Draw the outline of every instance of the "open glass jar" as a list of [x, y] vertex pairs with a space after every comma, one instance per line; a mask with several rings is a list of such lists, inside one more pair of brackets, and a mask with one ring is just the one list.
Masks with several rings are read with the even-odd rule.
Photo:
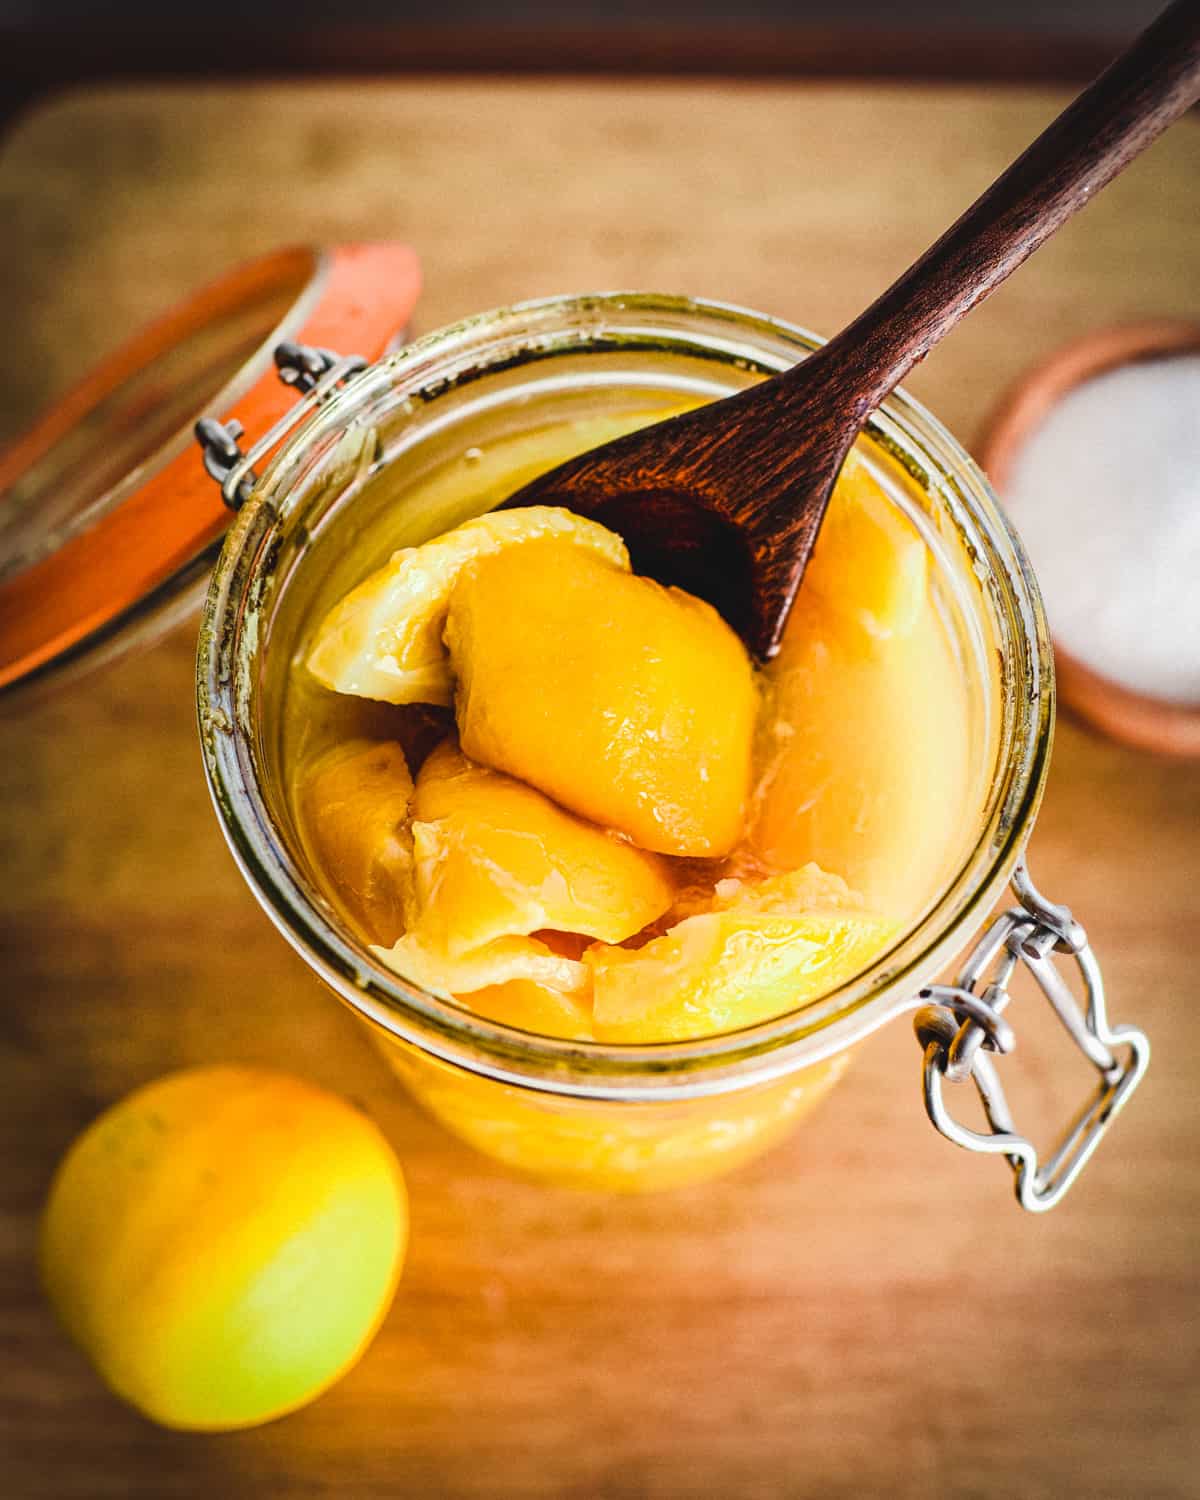
[[[327, 896], [303, 849], [289, 797], [287, 703], [305, 627], [333, 584], [362, 577], [397, 547], [429, 539], [504, 498], [461, 466], [504, 440], [645, 407], [725, 396], [804, 357], [820, 341], [785, 324], [722, 305], [641, 294], [553, 299], [468, 319], [368, 368], [313, 351], [310, 387], [281, 447], [278, 431], [245, 456], [217, 423], [205, 428], [209, 467], [238, 513], [213, 576], [201, 632], [197, 682], [201, 740], [214, 801], [236, 859], [264, 908], [313, 970], [371, 1027], [395, 1071], [436, 1116], [469, 1142], [511, 1165], [561, 1183], [635, 1189], [671, 1186], [717, 1173], [761, 1151], [818, 1102], [843, 1071], [854, 1043], [892, 1017], [916, 1008], [930, 1118], [957, 1143], [1008, 1157], [1025, 1207], [1048, 1208], [1061, 1196], [1146, 1068], [1148, 1043], [1134, 1028], [1108, 1029], [1099, 975], [1078, 923], [1036, 895], [1020, 863], [1042, 792], [1053, 728], [1053, 679], [1045, 621], [1030, 570], [979, 469], [930, 415], [899, 392], [869, 422], [865, 447], [876, 476], [923, 534], [934, 562], [937, 597], [967, 680], [974, 764], [955, 866], [901, 938], [863, 974], [809, 1006], [744, 1030], [676, 1044], [610, 1046], [553, 1039], [506, 1027], [413, 986], [374, 960]], [[1003, 1010], [1012, 973], [1026, 965], [1100, 1075], [1095, 1095], [1045, 1166], [1012, 1125], [989, 1054], [1013, 1045]], [[973, 1078], [992, 1130], [966, 1131], [945, 1110], [942, 1084]], [[952, 986], [934, 980], [983, 925], [1009, 882], [1019, 902], [988, 925]], [[1058, 970], [1054, 951], [1078, 961], [1086, 994], [1082, 1010]], [[252, 473], [261, 451], [274, 451], [260, 478]]]

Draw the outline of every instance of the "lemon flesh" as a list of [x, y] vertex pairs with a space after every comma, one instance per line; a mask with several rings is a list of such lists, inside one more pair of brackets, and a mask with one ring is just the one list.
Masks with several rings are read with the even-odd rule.
[[641, 848], [669, 854], [714, 857], [729, 853], [742, 834], [758, 699], [750, 661], [740, 640], [708, 603], [630, 573], [599, 554], [557, 539], [544, 539], [478, 559], [463, 574], [451, 599], [445, 635], [458, 681], [456, 711], [462, 748], [470, 757], [523, 780], [585, 818], [624, 833]]
[[434, 540], [413, 548], [403, 548], [335, 605], [321, 621], [307, 656], [307, 669], [325, 686], [338, 692], [400, 704], [416, 702], [450, 705], [454, 697], [454, 681], [442, 639], [450, 596], [463, 569], [470, 561], [538, 538], [559, 537], [603, 557], [614, 567], [629, 569], [628, 552], [618, 536], [601, 526], [557, 507], [534, 507], [494, 512], [467, 521]]
[[451, 740], [430, 754], [419, 774], [414, 801], [415, 911], [413, 927], [425, 945], [458, 957], [499, 937], [556, 929], [618, 942], [630, 937], [669, 908], [675, 889], [665, 861], [562, 809], [543, 794], [510, 777], [471, 762]]
[[[637, 950], [595, 943], [583, 956], [593, 979], [593, 1011], [596, 1036], [602, 1041], [632, 1043], [681, 1041], [745, 1027], [805, 1004], [852, 978], [884, 949], [896, 925], [859, 909], [857, 898], [838, 880], [810, 871], [749, 884], [735, 880], [718, 884], [711, 911], [688, 917]], [[811, 902], [828, 891], [826, 907], [813, 909]]]
[[588, 971], [584, 964], [557, 953], [543, 941], [530, 937], [502, 937], [462, 955], [452, 956], [423, 942], [417, 933], [408, 933], [389, 948], [374, 945], [370, 951], [383, 963], [411, 983], [435, 995], [449, 999], [524, 979], [570, 994], [580, 994], [587, 989]]
[[341, 905], [372, 940], [385, 944], [395, 941], [407, 927], [413, 911], [413, 853], [409, 815], [414, 786], [400, 745], [356, 739], [332, 749], [307, 768], [297, 794], [299, 829], [318, 866], [330, 875]]

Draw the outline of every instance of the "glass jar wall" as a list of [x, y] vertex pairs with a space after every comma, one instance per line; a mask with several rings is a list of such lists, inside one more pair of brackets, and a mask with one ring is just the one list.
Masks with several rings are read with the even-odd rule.
[[447, 999], [421, 992], [376, 962], [299, 837], [291, 791], [297, 766], [337, 738], [389, 733], [387, 707], [337, 699], [307, 679], [298, 657], [314, 618], [400, 546], [417, 544], [495, 505], [527, 479], [625, 425], [727, 394], [799, 359], [817, 342], [796, 330], [738, 310], [668, 298], [617, 296], [558, 300], [490, 314], [436, 334], [354, 379], [280, 452], [231, 534], [210, 594], [198, 665], [200, 712], [209, 778], [233, 848], [260, 900], [307, 961], [374, 1029], [398, 1075], [438, 1118], [474, 1145], [512, 1165], [561, 1182], [624, 1188], [669, 1186], [731, 1167], [772, 1143], [833, 1087], [856, 1039], [907, 1006], [985, 916], [1021, 850], [1036, 809], [1050, 740], [1052, 699], [1044, 621], [1028, 569], [977, 468], [930, 416], [899, 395], [872, 422], [861, 448], [873, 475], [926, 541], [937, 610], [962, 675], [970, 766], [956, 800], [953, 846], [911, 886], [906, 931], [865, 974], [804, 1009], [737, 1033], [671, 1045], [607, 1046], [537, 1037], [484, 1019]]

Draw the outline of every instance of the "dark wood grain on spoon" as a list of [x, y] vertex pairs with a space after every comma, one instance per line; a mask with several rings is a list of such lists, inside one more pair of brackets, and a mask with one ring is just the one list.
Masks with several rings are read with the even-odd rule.
[[759, 658], [775, 654], [841, 464], [872, 411], [951, 328], [1200, 97], [1200, 0], [1176, 0], [891, 287], [836, 337], [794, 367], [733, 396], [617, 439], [559, 466], [510, 497], [506, 505], [558, 504], [600, 520], [626, 537], [636, 571], [689, 589], [717, 606]]

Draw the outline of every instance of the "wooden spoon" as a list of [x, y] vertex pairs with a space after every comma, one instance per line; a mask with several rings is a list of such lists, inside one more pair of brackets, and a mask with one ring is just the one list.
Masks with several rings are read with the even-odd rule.
[[1200, 96], [1200, 0], [1176, 0], [891, 287], [837, 336], [792, 368], [737, 394], [617, 439], [555, 468], [511, 496], [505, 505], [558, 504], [598, 519], [625, 536], [636, 570], [704, 596], [723, 613], [755, 655], [767, 660], [775, 653], [821, 523], [835, 478], [869, 415], [943, 336]]

